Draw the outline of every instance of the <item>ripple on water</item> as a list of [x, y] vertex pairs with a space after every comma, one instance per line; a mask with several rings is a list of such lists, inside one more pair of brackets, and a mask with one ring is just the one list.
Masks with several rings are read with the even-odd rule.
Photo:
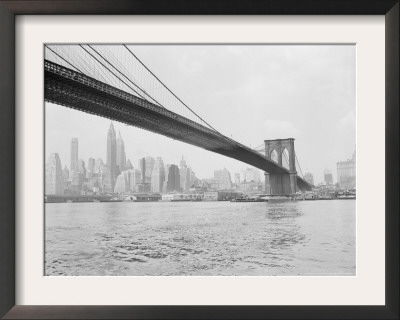
[[[131, 203], [127, 212], [125, 203], [106, 204], [99, 203], [94, 206], [56, 204], [46, 205], [46, 275], [156, 275], [298, 275], [346, 273], [355, 276], [355, 202], [347, 201], [318, 201], [311, 203], [303, 202], [274, 204], [256, 203], [246, 204], [219, 202], [180, 204], [170, 203], [156, 204], [142, 203]], [[70, 218], [72, 207], [74, 219]]]

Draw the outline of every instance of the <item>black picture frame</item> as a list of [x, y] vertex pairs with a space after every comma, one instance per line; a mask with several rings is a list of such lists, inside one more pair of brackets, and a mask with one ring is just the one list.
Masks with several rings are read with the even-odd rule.
[[[216, 318], [231, 319], [399, 319], [399, 142], [399, 0], [199, 0], [81, 0], [5, 1], [1, 0], [0, 5], [0, 168], [1, 175], [0, 194], [0, 315], [6, 319], [169, 319], [212, 319]], [[14, 89], [15, 77], [15, 15], [57, 14], [130, 14], [151, 15], [168, 14], [197, 15], [201, 14], [264, 15], [278, 14], [285, 15], [385, 15], [386, 121], [386, 152], [385, 156], [386, 172], [386, 213], [385, 217], [386, 235], [386, 304], [382, 306], [15, 306], [15, 194], [16, 181], [15, 162], [15, 144], [18, 133], [15, 122], [15, 93]]]

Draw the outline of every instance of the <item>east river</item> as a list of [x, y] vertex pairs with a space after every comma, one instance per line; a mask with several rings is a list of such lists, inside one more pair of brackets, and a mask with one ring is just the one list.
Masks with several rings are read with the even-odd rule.
[[183, 202], [150, 202], [146, 203], [130, 202], [106, 203], [45, 203], [45, 274], [56, 276], [192, 276], [354, 276], [356, 272], [356, 200], [330, 200], [326, 201], [304, 201], [280, 203]]

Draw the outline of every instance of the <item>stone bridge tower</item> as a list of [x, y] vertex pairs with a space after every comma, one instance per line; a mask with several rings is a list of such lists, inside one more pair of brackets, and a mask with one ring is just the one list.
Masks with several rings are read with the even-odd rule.
[[[284, 153], [288, 154], [289, 170], [289, 174], [273, 174], [265, 173], [265, 186], [267, 194], [280, 195], [290, 195], [296, 193], [297, 189], [297, 175], [295, 163], [295, 159], [294, 140], [292, 137], [287, 139], [265, 140], [265, 154], [267, 158], [278, 163], [282, 167], [282, 158], [284, 155]], [[287, 153], [284, 151], [287, 150]]]

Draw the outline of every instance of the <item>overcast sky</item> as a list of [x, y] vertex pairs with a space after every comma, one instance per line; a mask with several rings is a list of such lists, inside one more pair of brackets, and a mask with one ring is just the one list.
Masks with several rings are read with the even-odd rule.
[[[356, 142], [356, 49], [354, 45], [222, 45], [171, 46], [140, 45], [129, 47], [145, 64], [189, 106], [221, 133], [251, 147], [260, 146], [265, 139], [295, 138], [295, 150], [303, 172], [312, 172], [316, 183], [323, 181], [323, 169], [331, 169], [336, 183], [336, 162], [351, 158]], [[213, 170], [227, 168], [232, 176], [248, 166], [244, 163], [137, 128], [114, 122], [115, 131], [120, 131], [125, 143], [127, 157], [136, 168], [138, 159], [145, 156], [162, 157], [165, 163], [178, 164], [183, 155], [199, 179], [213, 177]], [[89, 157], [106, 159], [106, 143], [109, 120], [57, 105], [45, 103], [46, 136], [46, 157], [53, 152], [59, 153], [63, 165], [70, 166], [70, 140], [75, 136], [79, 141], [79, 157], [87, 161]]]

